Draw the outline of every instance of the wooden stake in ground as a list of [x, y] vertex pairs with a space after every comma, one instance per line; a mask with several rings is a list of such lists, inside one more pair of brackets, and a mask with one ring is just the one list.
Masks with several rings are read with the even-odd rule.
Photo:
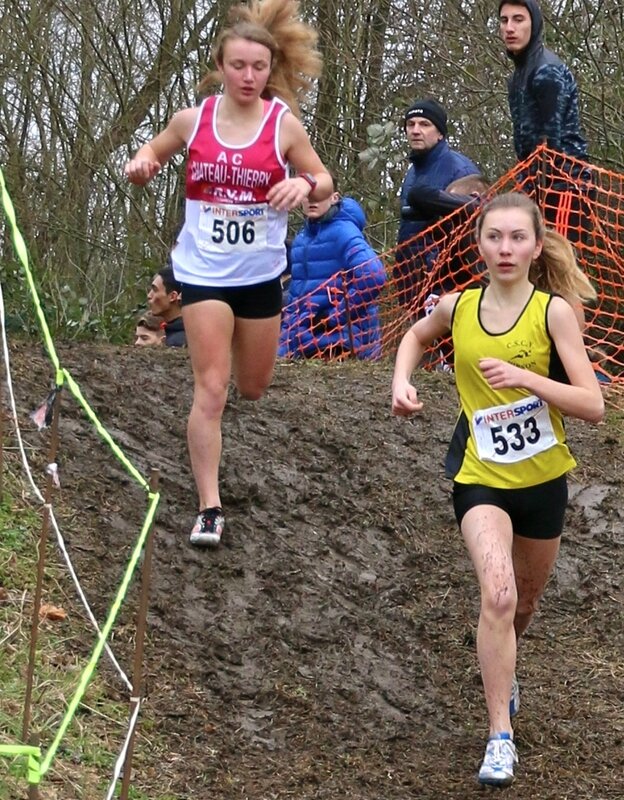
[[[130, 702], [130, 720], [140, 700], [142, 686], [144, 643], [147, 625], [147, 616], [151, 578], [151, 566], [153, 550], [153, 525], [146, 539], [141, 577], [141, 589], [137, 619], [136, 639], [133, 669], [133, 681], [132, 696]], [[136, 724], [130, 736], [125, 760], [120, 800], [127, 800], [131, 781], [132, 762], [136, 729]], [[160, 471], [152, 468], [150, 478], [150, 491], [155, 494], [158, 490]]]
[[50, 523], [50, 511], [56, 476], [51, 466], [56, 464], [59, 442], [60, 387], [57, 387], [54, 397], [52, 411], [51, 432], [48, 459], [48, 465], [41, 531], [38, 546], [38, 561], [36, 585], [33, 603], [29, 655], [23, 717], [22, 740], [25, 744], [28, 740], [32, 711], [32, 696], [39, 624], [39, 615], [41, 604], [42, 590], [45, 566], [47, 541]]

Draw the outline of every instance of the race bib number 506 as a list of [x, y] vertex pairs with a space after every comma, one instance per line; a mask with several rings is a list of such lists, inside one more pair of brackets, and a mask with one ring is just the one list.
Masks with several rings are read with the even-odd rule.
[[215, 253], [252, 252], [267, 248], [268, 208], [266, 203], [238, 205], [203, 203], [200, 208], [198, 225], [199, 231], [198, 245], [203, 251]]
[[529, 396], [513, 403], [480, 410], [473, 413], [472, 428], [478, 455], [481, 460], [499, 463], [515, 463], [532, 457], [547, 450], [557, 444], [549, 414], [547, 403], [536, 396]]

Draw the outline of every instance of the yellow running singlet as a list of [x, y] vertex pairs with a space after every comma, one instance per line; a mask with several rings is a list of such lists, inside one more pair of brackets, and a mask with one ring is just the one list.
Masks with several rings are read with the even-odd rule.
[[567, 446], [562, 415], [560, 411], [524, 389], [494, 390], [489, 386], [479, 367], [479, 359], [489, 357], [499, 359], [565, 383], [567, 379], [547, 327], [547, 311], [552, 295], [535, 289], [514, 325], [507, 331], [497, 334], [488, 333], [480, 322], [480, 308], [484, 289], [480, 287], [463, 291], [455, 306], [452, 322], [452, 335], [455, 353], [455, 373], [461, 408], [446, 459], [447, 476], [462, 484], [480, 484], [496, 488], [526, 488], [554, 479], [568, 472], [576, 463]]

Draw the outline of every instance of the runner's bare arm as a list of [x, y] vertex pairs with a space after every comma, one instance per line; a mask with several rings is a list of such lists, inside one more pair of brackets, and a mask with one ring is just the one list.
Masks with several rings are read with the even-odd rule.
[[433, 310], [431, 314], [417, 321], [405, 335], [401, 342], [397, 353], [392, 384], [392, 414], [399, 416], [407, 416], [422, 409], [423, 404], [417, 398], [417, 392], [411, 381], [411, 377], [414, 370], [418, 365], [427, 347], [436, 339], [446, 334], [450, 330], [453, 311], [459, 295], [454, 293], [443, 296]]
[[140, 186], [144, 185], [156, 175], [167, 161], [176, 153], [185, 148], [193, 130], [198, 112], [198, 108], [188, 108], [176, 113], [163, 131], [139, 149], [132, 159], [125, 165], [124, 172], [129, 181]]
[[587, 354], [574, 310], [567, 301], [560, 297], [553, 297], [548, 310], [548, 328], [570, 383], [565, 384], [497, 359], [482, 359], [479, 365], [492, 388], [523, 388], [556, 407], [564, 414], [592, 422], [598, 422], [604, 417], [604, 403], [601, 390]]
[[333, 182], [331, 176], [325, 168], [312, 146], [307, 133], [299, 120], [291, 113], [285, 113], [280, 130], [280, 148], [285, 159], [300, 173], [309, 173], [316, 180], [317, 184], [313, 190], [308, 181], [301, 177], [288, 178], [272, 187], [268, 194], [268, 198], [270, 205], [279, 210], [296, 208], [306, 196], [313, 200], [323, 200], [330, 196], [333, 191]]

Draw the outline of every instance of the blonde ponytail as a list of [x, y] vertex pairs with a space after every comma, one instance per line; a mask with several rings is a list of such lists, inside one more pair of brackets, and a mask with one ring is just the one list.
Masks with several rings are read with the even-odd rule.
[[560, 295], [573, 304], [595, 300], [597, 295], [594, 287], [578, 265], [573, 247], [567, 239], [553, 230], [546, 229], [544, 235], [542, 253], [533, 263], [529, 272], [529, 280], [538, 288]]

